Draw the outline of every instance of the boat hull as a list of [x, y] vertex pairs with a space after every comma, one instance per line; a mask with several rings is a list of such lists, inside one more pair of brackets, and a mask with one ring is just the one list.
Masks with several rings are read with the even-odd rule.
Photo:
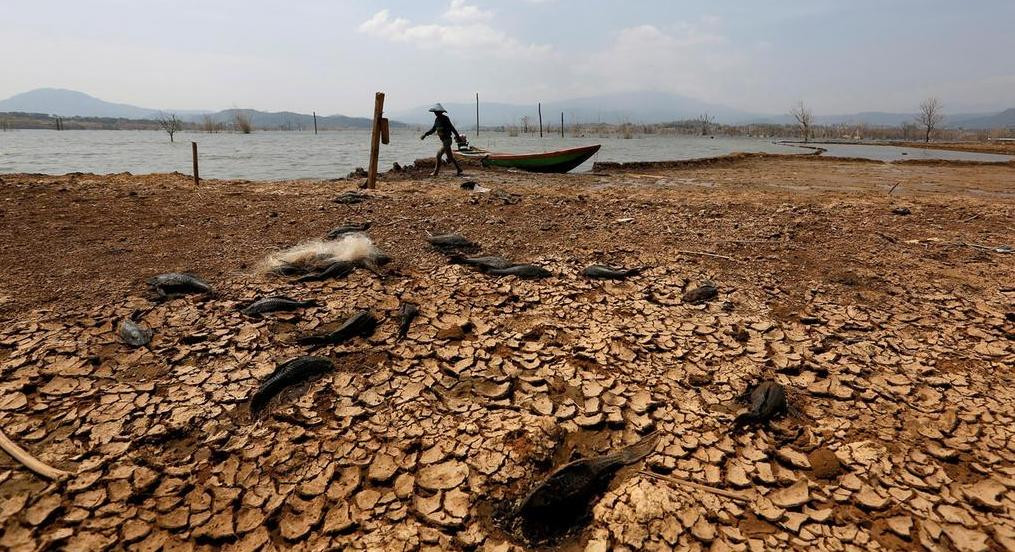
[[514, 168], [531, 172], [546, 173], [565, 173], [577, 167], [586, 161], [599, 150], [601, 145], [594, 145], [542, 153], [533, 153], [513, 154], [488, 152], [478, 148], [456, 152], [459, 157], [467, 159], [480, 160], [484, 166], [489, 166], [507, 168]]

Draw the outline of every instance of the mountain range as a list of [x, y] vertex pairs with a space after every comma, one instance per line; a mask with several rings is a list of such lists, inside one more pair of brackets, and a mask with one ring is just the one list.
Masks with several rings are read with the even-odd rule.
[[[583, 123], [657, 123], [696, 118], [704, 112], [714, 116], [716, 122], [728, 124], [794, 124], [793, 118], [787, 114], [758, 114], [665, 92], [641, 91], [553, 101], [542, 104], [543, 126], [558, 125], [563, 112], [566, 124]], [[217, 123], [230, 123], [238, 112], [246, 114], [257, 128], [313, 128], [313, 115], [291, 112], [266, 112], [248, 109], [206, 110], [161, 110], [108, 102], [78, 91], [49, 88], [42, 88], [16, 95], [0, 102], [0, 112], [16, 112], [39, 113], [63, 116], [114, 117], [129, 119], [152, 119], [163, 111], [176, 113], [185, 121], [199, 123], [207, 116]], [[538, 106], [481, 101], [480, 122], [483, 127], [520, 125], [523, 117], [528, 117], [530, 126], [538, 125]], [[862, 112], [851, 114], [814, 116], [816, 124], [864, 124], [872, 126], [893, 126], [914, 121], [915, 113]], [[943, 126], [958, 128], [979, 129], [1015, 127], [1015, 107], [1001, 112], [985, 113], [947, 114]], [[404, 123], [428, 127], [434, 120], [426, 105], [412, 109], [396, 111], [390, 115], [392, 127], [400, 127]], [[319, 128], [369, 128], [372, 122], [368, 117], [330, 116], [317, 116]], [[476, 105], [470, 102], [443, 104], [456, 123], [464, 130], [474, 126]]]
[[[42, 88], [19, 94], [0, 101], [0, 113], [9, 112], [39, 113], [65, 117], [104, 117], [130, 119], [155, 119], [162, 113], [174, 113], [186, 122], [201, 123], [206, 116], [216, 123], [228, 124], [234, 121], [236, 114], [246, 115], [255, 127], [265, 129], [278, 129], [313, 128], [313, 115], [293, 112], [267, 112], [249, 109], [228, 109], [219, 111], [201, 110], [162, 110], [108, 102], [78, 91], [50, 88]], [[319, 115], [316, 120], [320, 129], [349, 128], [371, 128], [372, 120], [368, 118], [333, 115], [323, 116]], [[397, 127], [402, 124], [392, 121], [390, 126]]]

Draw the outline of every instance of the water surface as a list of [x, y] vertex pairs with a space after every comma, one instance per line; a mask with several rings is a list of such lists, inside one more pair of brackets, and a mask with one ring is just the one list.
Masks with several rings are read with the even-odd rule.
[[[199, 143], [201, 177], [209, 178], [265, 180], [337, 178], [368, 164], [370, 132], [366, 130], [325, 131], [315, 136], [312, 132], [259, 131], [250, 134], [179, 132], [173, 144], [162, 131], [46, 130], [16, 130], [0, 133], [0, 173], [16, 172], [62, 174], [70, 172], [115, 173], [191, 172], [191, 140]], [[518, 152], [545, 151], [598, 143], [603, 145], [600, 152], [577, 170], [590, 170], [594, 161], [660, 161], [709, 157], [739, 152], [801, 153], [801, 148], [773, 143], [770, 139], [644, 134], [637, 134], [628, 140], [618, 135], [569, 136], [528, 134], [513, 136], [500, 132], [482, 131], [478, 137], [470, 137], [473, 144], [494, 151]], [[399, 129], [392, 132], [391, 144], [381, 146], [380, 167], [385, 171], [395, 162], [406, 164], [423, 157], [433, 157], [440, 145], [436, 139], [419, 140], [419, 129]], [[831, 147], [828, 154], [886, 159], [913, 158], [1007, 160], [1007, 156], [914, 149], [905, 149], [910, 155], [902, 156], [899, 148], [876, 146], [836, 146]]]

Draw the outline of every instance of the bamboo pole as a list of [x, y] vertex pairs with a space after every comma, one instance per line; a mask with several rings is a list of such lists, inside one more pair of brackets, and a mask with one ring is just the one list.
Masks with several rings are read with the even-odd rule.
[[198, 157], [198, 147], [197, 142], [192, 141], [192, 149], [193, 171], [194, 184], [199, 186], [200, 176], [199, 178]]
[[477, 91], [476, 96], [476, 130], [475, 134], [477, 138], [479, 135], [480, 122], [479, 101], [479, 95]]
[[543, 136], [543, 127], [542, 122], [541, 107], [541, 103], [537, 103], [538, 116], [539, 122], [539, 132], [541, 139]]
[[378, 166], [378, 160], [380, 141], [380, 120], [383, 114], [384, 92], [377, 92], [375, 96], [375, 105], [371, 141], [371, 147], [368, 176], [367, 184], [367, 188], [372, 189], [376, 188], [376, 182]]
[[565, 113], [561, 112], [561, 137], [563, 138], [565, 137], [564, 122], [564, 114]]
[[314, 110], [313, 115], [314, 132], [316, 136], [318, 133], [318, 129], [316, 113]]

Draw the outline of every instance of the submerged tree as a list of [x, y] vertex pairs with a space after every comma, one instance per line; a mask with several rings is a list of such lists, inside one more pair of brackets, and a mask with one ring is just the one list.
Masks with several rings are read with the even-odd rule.
[[244, 134], [250, 134], [253, 127], [250, 115], [241, 111], [236, 111], [234, 114], [234, 122], [237, 130]]
[[172, 143], [174, 140], [174, 134], [182, 129], [182, 122], [175, 113], [171, 113], [167, 114], [160, 112], [156, 120], [157, 120], [161, 129], [168, 133]]
[[813, 115], [810, 109], [801, 101], [791, 109], [790, 114], [795, 118], [803, 133], [804, 143], [809, 142], [811, 131], [811, 127], [813, 119]]
[[929, 97], [920, 104], [920, 112], [916, 117], [917, 122], [925, 129], [925, 142], [929, 142], [932, 131], [942, 122], [943, 118], [941, 111], [941, 105], [939, 101], [936, 97]]
[[701, 135], [704, 136], [708, 134], [710, 127], [714, 124], [716, 117], [706, 112], [698, 116], [695, 120], [700, 126], [701, 131]]

